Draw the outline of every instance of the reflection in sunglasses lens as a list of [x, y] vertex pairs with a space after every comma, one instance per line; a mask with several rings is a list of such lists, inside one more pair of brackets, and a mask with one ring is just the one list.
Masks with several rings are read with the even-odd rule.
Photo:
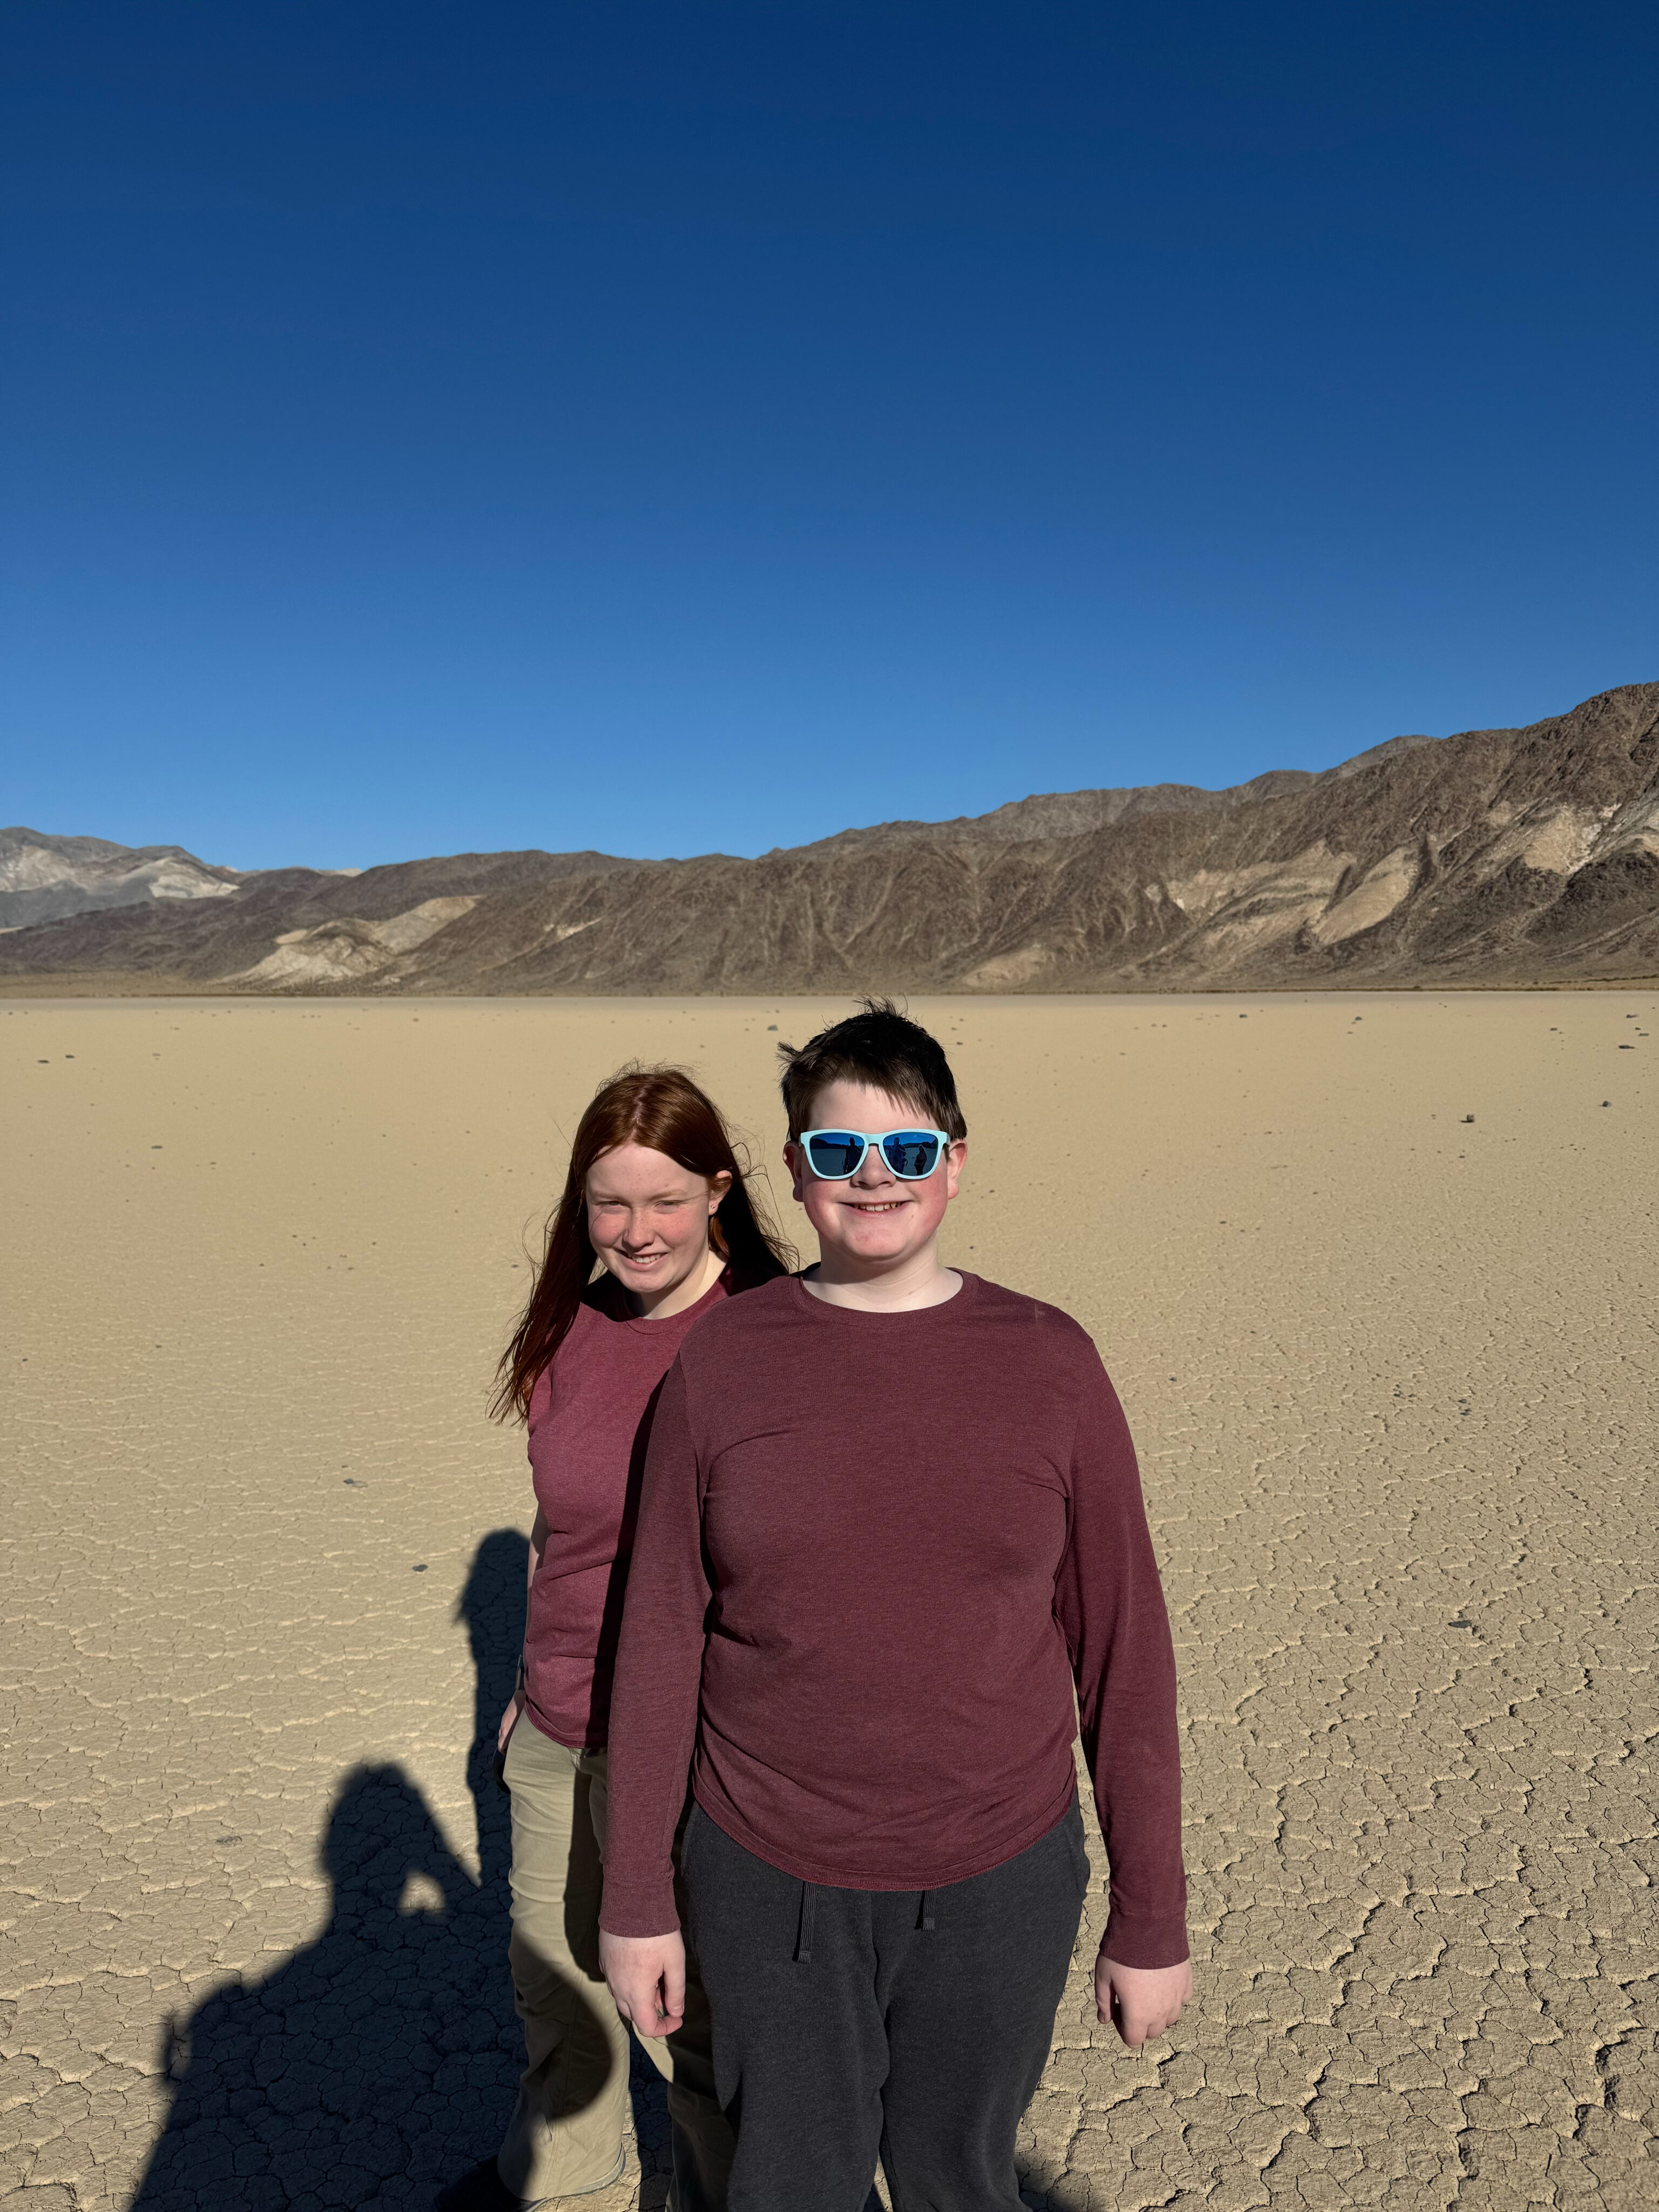
[[931, 1173], [938, 1156], [937, 1140], [926, 1135], [908, 1136], [901, 1134], [885, 1139], [882, 1148], [895, 1174], [911, 1179], [921, 1179]]

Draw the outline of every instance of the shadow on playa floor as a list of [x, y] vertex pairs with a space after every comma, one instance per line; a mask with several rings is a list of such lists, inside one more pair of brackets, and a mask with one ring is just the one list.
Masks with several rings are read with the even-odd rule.
[[[174, 2090], [167, 2123], [131, 2212], [229, 2212], [229, 2208], [417, 2207], [496, 2146], [511, 2108], [522, 2051], [507, 1971], [509, 1821], [507, 1799], [493, 1782], [494, 1729], [512, 1689], [521, 1640], [526, 1548], [523, 1535], [503, 1529], [480, 1544], [461, 1601], [476, 1663], [475, 1734], [467, 1773], [477, 1808], [483, 1878], [477, 1883], [450, 1851], [418, 1790], [396, 1765], [362, 1766], [343, 1778], [326, 1825], [321, 1855], [334, 1892], [327, 1926], [268, 1978], [225, 1988], [167, 2032], [164, 2057]], [[636, 2053], [632, 2094], [645, 2174], [641, 2212], [659, 2212], [665, 2193], [667, 2123], [659, 2076]]]

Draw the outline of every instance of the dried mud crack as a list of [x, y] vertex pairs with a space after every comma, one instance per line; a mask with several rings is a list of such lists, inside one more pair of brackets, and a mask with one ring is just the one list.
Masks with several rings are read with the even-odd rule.
[[[1654, 1468], [1659, 1299], [1659, 1104], [1643, 1053], [1621, 1059], [1620, 1111], [1601, 1109], [1607, 1054], [1659, 1011], [1644, 995], [1495, 996], [1334, 999], [966, 1000], [940, 1006], [971, 1121], [969, 1189], [951, 1224], [953, 1260], [1067, 1305], [1096, 1333], [1133, 1421], [1181, 1656], [1197, 2005], [1165, 2045], [1134, 2058], [1093, 2021], [1086, 1971], [1105, 1916], [1102, 1853], [1046, 2079], [1021, 2131], [1025, 2201], [1059, 2212], [1386, 2207], [1389, 2212], [1643, 2212], [1659, 2199], [1659, 1956], [1656, 1956]], [[495, 2145], [513, 2093], [517, 2034], [504, 1968], [506, 1828], [486, 1752], [514, 1662], [529, 1492], [520, 1440], [484, 1423], [487, 1382], [576, 1112], [598, 1078], [634, 1054], [692, 1064], [774, 1160], [773, 1036], [803, 1033], [831, 1002], [19, 1002], [1, 1011], [6, 1224], [0, 1823], [0, 2199], [30, 2212], [414, 2206]], [[627, 2174], [592, 2212], [659, 2212], [665, 2199], [665, 2118], [644, 2069]]]

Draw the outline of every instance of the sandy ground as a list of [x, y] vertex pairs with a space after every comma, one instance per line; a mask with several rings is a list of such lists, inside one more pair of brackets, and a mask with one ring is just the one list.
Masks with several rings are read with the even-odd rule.
[[[1164, 2048], [1137, 2061], [1091, 2022], [1080, 1962], [1027, 2134], [1028, 2201], [1057, 2208], [1649, 2206], [1657, 2200], [1653, 1793], [1658, 1130], [1654, 995], [949, 1001], [921, 1012], [954, 1046], [974, 1140], [949, 1256], [1072, 1308], [1097, 1334], [1135, 1425], [1182, 1663], [1198, 2002]], [[513, 2093], [514, 2033], [502, 1957], [504, 1820], [477, 1740], [507, 1696], [530, 1500], [520, 1439], [483, 1419], [489, 1368], [526, 1280], [520, 1239], [555, 1191], [562, 1142], [593, 1082], [632, 1053], [690, 1063], [775, 1158], [769, 1026], [799, 1037], [825, 1008], [738, 1002], [42, 1003], [3, 1011], [5, 1454], [0, 2198], [51, 2208], [411, 2205], [494, 2145]], [[663, 2203], [661, 2105], [639, 2086], [643, 2165], [592, 2211]]]

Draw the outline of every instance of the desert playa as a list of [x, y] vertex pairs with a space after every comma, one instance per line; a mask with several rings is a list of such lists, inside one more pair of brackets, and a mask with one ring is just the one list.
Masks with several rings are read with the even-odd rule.
[[[1053, 2058], [1024, 2142], [1028, 2203], [1085, 2212], [1155, 2207], [1647, 2208], [1659, 2191], [1653, 1797], [1659, 992], [915, 1000], [953, 1050], [971, 1128], [970, 1168], [946, 1256], [1073, 1309], [1096, 1334], [1134, 1425], [1181, 1661], [1198, 2002], [1169, 2043], [1137, 2061], [1092, 2022], [1083, 1972], [1102, 1922], [1093, 1898]], [[14, 1000], [0, 1014], [4, 1126], [4, 1870], [0, 2195], [38, 2212], [126, 2207], [426, 2206], [434, 2185], [494, 2148], [512, 2094], [516, 2035], [504, 1960], [506, 1825], [484, 1748], [514, 1674], [530, 1496], [520, 1437], [486, 1423], [487, 1388], [579, 1109], [597, 1080], [632, 1055], [689, 1065], [750, 1133], [790, 1226], [769, 1052], [846, 1001]], [[661, 2106], [636, 2075], [639, 2157], [594, 2212], [664, 2203]]]

